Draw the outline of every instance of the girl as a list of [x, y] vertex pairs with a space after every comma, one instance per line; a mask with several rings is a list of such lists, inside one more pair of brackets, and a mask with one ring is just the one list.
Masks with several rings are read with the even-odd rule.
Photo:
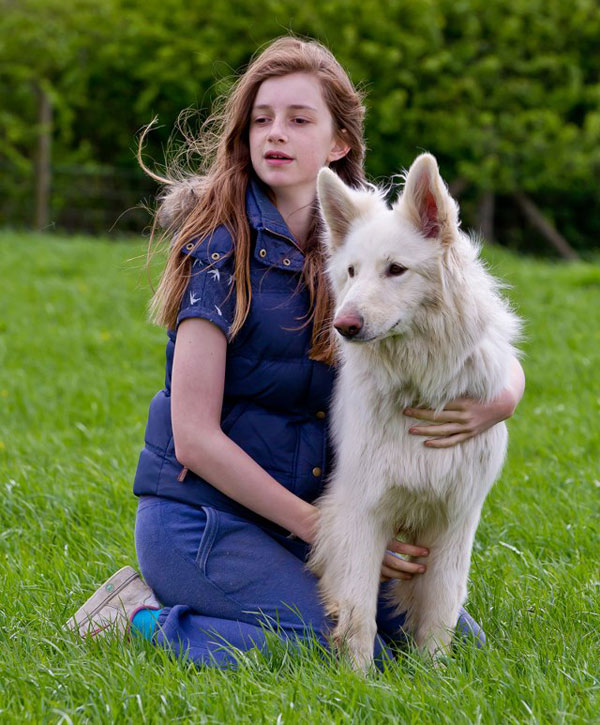
[[[265, 646], [265, 628], [275, 623], [280, 637], [290, 639], [313, 635], [324, 645], [330, 624], [318, 599], [315, 577], [304, 566], [317, 521], [314, 502], [332, 465], [328, 436], [329, 400], [334, 379], [334, 340], [330, 325], [332, 306], [324, 274], [315, 193], [318, 170], [328, 164], [348, 185], [365, 185], [363, 127], [364, 109], [360, 95], [331, 53], [318, 43], [284, 36], [271, 44], [249, 66], [227, 100], [214, 141], [215, 148], [203, 175], [180, 183], [163, 199], [158, 219], [173, 236], [168, 262], [152, 304], [153, 319], [168, 328], [165, 387], [151, 402], [144, 446], [135, 476], [134, 493], [140, 497], [136, 522], [136, 549], [145, 584], [130, 566], [118, 571], [90, 598], [69, 623], [81, 633], [98, 634], [111, 625], [122, 632], [129, 628], [178, 653], [186, 652], [195, 662], [225, 666], [235, 661], [225, 642], [241, 650]], [[438, 416], [427, 410], [406, 411], [411, 417], [436, 423], [412, 428], [433, 447], [452, 446], [510, 416], [523, 392], [523, 372], [515, 359], [511, 387], [491, 405], [465, 399], [456, 401]], [[425, 566], [405, 561], [401, 555], [427, 556], [426, 549], [392, 540], [381, 567], [382, 581], [422, 576]], [[402, 618], [388, 609], [380, 597], [376, 656], [386, 653], [388, 644], [401, 641]], [[483, 643], [484, 635], [464, 611], [457, 625]]]

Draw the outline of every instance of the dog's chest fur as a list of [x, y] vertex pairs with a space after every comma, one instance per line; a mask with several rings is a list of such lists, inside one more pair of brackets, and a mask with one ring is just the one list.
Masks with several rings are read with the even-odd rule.
[[432, 449], [424, 445], [425, 437], [408, 433], [412, 426], [428, 424], [404, 415], [405, 408], [421, 403], [418, 390], [407, 381], [396, 380], [396, 385], [387, 387], [373, 368], [357, 376], [357, 365], [352, 363], [341, 371], [335, 398], [334, 435], [339, 453], [340, 466], [355, 474], [338, 476], [338, 482], [346, 482], [356, 490], [349, 493], [369, 509], [385, 509], [403, 531], [416, 531], [439, 519], [452, 518], [459, 510], [472, 505], [474, 500], [484, 496], [502, 463], [506, 446], [506, 426], [500, 424], [458, 446], [444, 449]]

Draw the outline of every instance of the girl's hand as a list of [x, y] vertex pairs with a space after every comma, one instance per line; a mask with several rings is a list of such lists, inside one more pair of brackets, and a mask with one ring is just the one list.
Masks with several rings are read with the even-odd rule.
[[413, 426], [408, 430], [412, 435], [435, 436], [425, 441], [424, 446], [436, 448], [448, 448], [464, 441], [486, 430], [496, 424], [512, 416], [523, 394], [524, 388], [524, 374], [519, 362], [514, 358], [510, 384], [498, 397], [486, 404], [466, 397], [453, 400], [438, 414], [429, 409], [408, 408], [403, 413], [408, 416], [433, 423], [435, 425]]
[[447, 448], [462, 442], [486, 430], [492, 426], [511, 416], [514, 410], [510, 391], [504, 391], [499, 397], [488, 403], [482, 403], [470, 398], [460, 398], [453, 401], [437, 414], [431, 409], [407, 409], [403, 412], [407, 416], [434, 423], [433, 425], [421, 425], [413, 426], [408, 430], [412, 435], [431, 436], [436, 436], [425, 441], [425, 446], [437, 448]]
[[[418, 562], [409, 562], [394, 554], [412, 556], [425, 557], [429, 555], [429, 550], [424, 547], [401, 542], [394, 538], [388, 542], [381, 568], [381, 581], [387, 581], [393, 578], [404, 580], [411, 580], [414, 574], [420, 574], [425, 572], [427, 566]], [[303, 532], [298, 536], [308, 543], [314, 543], [319, 521], [319, 510], [314, 506], [308, 504], [305, 518], [299, 529]]]
[[429, 550], [425, 547], [403, 543], [393, 538], [388, 544], [381, 568], [381, 581], [387, 581], [393, 578], [403, 580], [411, 580], [414, 574], [420, 574], [425, 572], [426, 568], [424, 564], [416, 562], [409, 562], [393, 554], [400, 554], [414, 556], [424, 557], [429, 555]]

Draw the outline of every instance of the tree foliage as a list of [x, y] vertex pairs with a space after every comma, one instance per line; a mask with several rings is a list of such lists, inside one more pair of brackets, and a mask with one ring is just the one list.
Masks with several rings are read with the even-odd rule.
[[225, 91], [256, 49], [278, 35], [290, 32], [316, 38], [328, 45], [358, 85], [367, 90], [367, 169], [373, 178], [386, 177], [407, 167], [421, 148], [435, 152], [447, 180], [460, 178], [467, 187], [465, 209], [483, 193], [492, 192], [501, 199], [520, 191], [531, 195], [555, 223], [566, 228], [575, 247], [595, 246], [600, 224], [598, 218], [580, 211], [597, 207], [597, 185], [600, 168], [600, 8], [596, 0], [386, 0], [267, 0], [263, 3], [155, 0], [0, 0], [4, 32], [0, 47], [0, 93], [6, 101], [0, 109], [0, 164], [10, 171], [2, 185], [3, 207], [19, 216], [25, 207], [8, 203], [26, 192], [31, 182], [33, 150], [38, 133], [33, 86], [41, 87], [50, 95], [55, 111], [53, 162], [57, 167], [112, 168], [129, 172], [128, 185], [136, 185], [135, 138], [140, 128], [158, 114], [162, 126], [151, 138], [148, 155], [159, 163], [179, 110], [192, 106], [206, 112], [217, 95]]

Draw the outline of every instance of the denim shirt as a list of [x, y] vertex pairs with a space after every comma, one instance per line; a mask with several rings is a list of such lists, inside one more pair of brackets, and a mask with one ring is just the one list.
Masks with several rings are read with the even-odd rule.
[[334, 368], [309, 359], [312, 324], [302, 327], [309, 310], [309, 295], [302, 281], [304, 257], [283, 219], [257, 180], [252, 178], [246, 191], [246, 210], [252, 241], [250, 268], [252, 299], [246, 322], [233, 340], [228, 340], [235, 309], [235, 282], [233, 276], [233, 244], [229, 232], [222, 226], [196, 248], [192, 241], [180, 251], [193, 257], [192, 274], [180, 306], [176, 328], [167, 332], [165, 388], [156, 394], [151, 403], [145, 438], [134, 482], [134, 494], [155, 495], [199, 506], [210, 506], [276, 527], [223, 494], [206, 481], [190, 471], [185, 474], [175, 456], [170, 407], [171, 375], [177, 325], [184, 319], [198, 317], [210, 320], [228, 336], [224, 393], [221, 420], [221, 429], [278, 482], [306, 501], [313, 501], [320, 493], [331, 463], [328, 424], [330, 400], [334, 379]]

